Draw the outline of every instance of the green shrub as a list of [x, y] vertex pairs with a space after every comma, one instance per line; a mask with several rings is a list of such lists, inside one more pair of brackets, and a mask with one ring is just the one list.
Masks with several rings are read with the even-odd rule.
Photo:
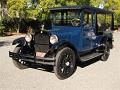
[[5, 19], [4, 17], [2, 22], [5, 28], [4, 32], [12, 32], [17, 30], [18, 29], [18, 25], [19, 21], [17, 18], [10, 18], [6, 17]]

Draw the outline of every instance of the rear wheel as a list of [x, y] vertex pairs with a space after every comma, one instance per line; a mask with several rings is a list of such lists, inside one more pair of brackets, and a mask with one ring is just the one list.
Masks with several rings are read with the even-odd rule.
[[58, 52], [56, 56], [56, 60], [54, 68], [54, 71], [57, 77], [62, 80], [68, 78], [69, 77], [75, 72], [76, 68], [76, 64], [75, 55], [74, 51], [70, 48], [68, 47], [66, 47], [64, 48], [59, 51]]
[[[14, 60], [13, 58], [13, 63], [16, 67], [20, 69], [25, 69], [29, 67], [26, 66], [22, 64], [26, 63], [22, 61], [20, 63], [20, 60]], [[13, 52], [16, 53], [20, 53], [21, 49], [21, 47], [20, 46], [16, 46]]]

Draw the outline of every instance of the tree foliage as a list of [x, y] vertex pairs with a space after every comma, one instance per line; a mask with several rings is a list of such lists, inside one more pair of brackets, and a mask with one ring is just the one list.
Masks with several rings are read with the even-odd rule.
[[119, 4], [120, 0], [91, 0], [91, 4], [92, 6], [99, 7], [100, 4], [103, 4], [105, 9], [110, 10], [114, 12], [115, 24], [116, 25], [120, 24], [120, 2]]
[[63, 6], [67, 6], [65, 5], [69, 6], [82, 5], [87, 4], [85, 5], [90, 5], [90, 0], [36, 0], [38, 2], [33, 2], [34, 0], [8, 0], [8, 3], [7, 1], [9, 15], [10, 17], [14, 17], [29, 18], [33, 18], [33, 19], [38, 17], [42, 19], [47, 19], [47, 18], [49, 14], [49, 10], [47, 9], [54, 7]]
[[102, 4], [103, 4], [105, 9], [111, 10], [115, 12], [115, 22], [116, 26], [118, 24], [120, 24], [120, 4], [119, 2], [120, 0], [9, 0], [7, 1], [8, 13], [11, 18], [15, 18], [15, 17], [19, 18], [30, 19], [38, 19], [42, 21], [45, 20], [47, 20], [49, 16], [49, 10], [47, 9], [54, 7], [65, 6], [69, 6], [84, 5], [90, 5], [95, 7], [99, 7], [101, 3]]
[[10, 17], [23, 17], [25, 15], [26, 7], [27, 0], [8, 0], [7, 4], [8, 6], [8, 12]]

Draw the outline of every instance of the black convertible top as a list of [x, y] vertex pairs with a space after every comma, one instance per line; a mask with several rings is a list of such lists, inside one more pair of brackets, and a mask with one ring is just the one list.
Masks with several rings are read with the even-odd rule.
[[98, 13], [109, 14], [113, 14], [113, 12], [105, 9], [102, 9], [90, 6], [84, 5], [86, 6], [65, 6], [52, 8], [48, 9], [51, 11], [58, 11], [71, 10], [79, 10], [88, 9], [86, 10], [94, 12]]

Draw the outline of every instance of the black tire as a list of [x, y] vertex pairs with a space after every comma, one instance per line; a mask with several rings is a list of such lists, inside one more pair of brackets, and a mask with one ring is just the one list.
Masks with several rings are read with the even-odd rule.
[[76, 68], [76, 60], [74, 51], [70, 48], [68, 47], [66, 47], [64, 48], [59, 51], [58, 52], [56, 56], [56, 59], [54, 69], [55, 74], [57, 77], [57, 78], [61, 80], [66, 79], [69, 77], [75, 72]]
[[109, 57], [110, 53], [110, 51], [109, 42], [106, 42], [104, 47], [103, 52], [104, 53], [101, 57], [101, 61], [107, 61]]
[[[18, 61], [20, 60], [14, 60], [13, 58], [13, 63], [16, 67], [20, 69], [24, 69], [29, 68]], [[20, 46], [16, 46], [13, 52], [15, 53], [19, 53], [21, 49], [21, 47]]]

